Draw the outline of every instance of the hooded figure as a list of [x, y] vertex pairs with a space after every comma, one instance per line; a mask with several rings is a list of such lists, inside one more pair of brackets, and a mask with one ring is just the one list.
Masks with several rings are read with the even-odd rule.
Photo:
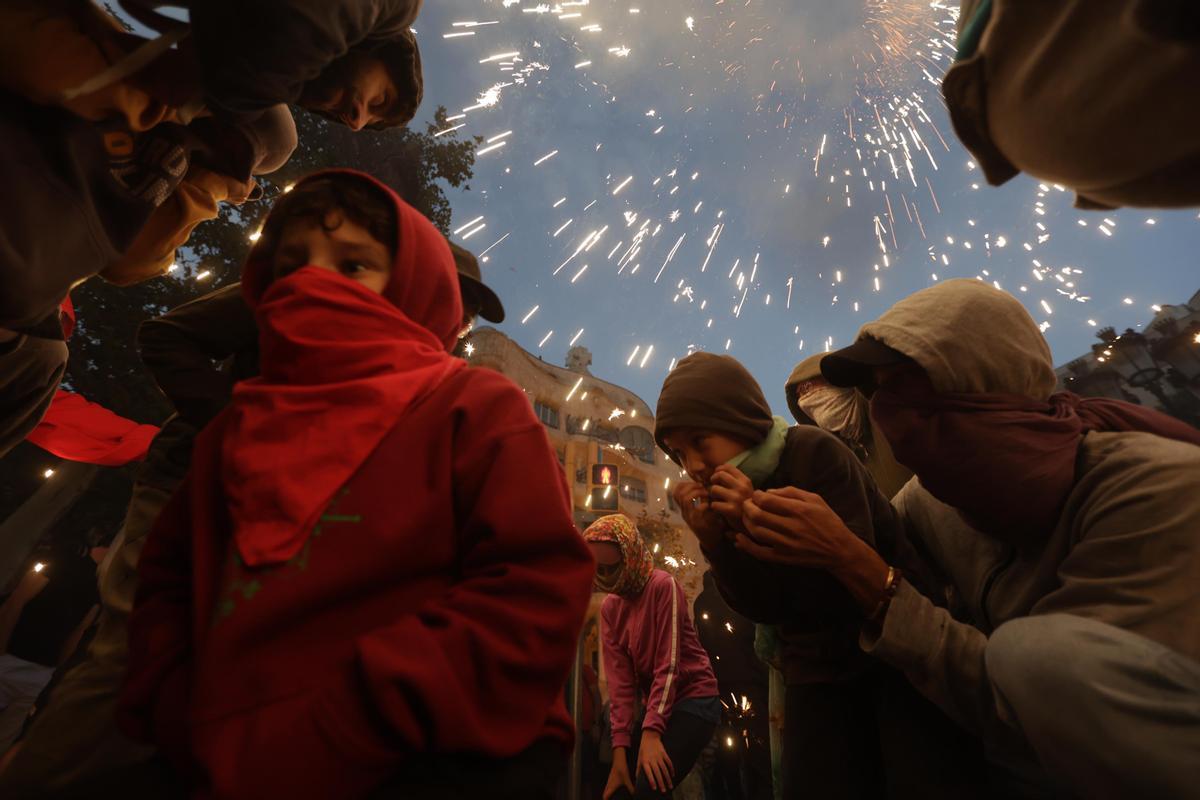
[[632, 521], [622, 515], [609, 515], [594, 522], [584, 533], [585, 542], [606, 542], [616, 545], [620, 550], [620, 561], [610, 570], [598, 570], [594, 585], [597, 591], [629, 598], [635, 597], [641, 593], [654, 570], [653, 557]]
[[[562, 694], [585, 611], [594, 567], [573, 523], [565, 477], [523, 392], [495, 371], [467, 369], [449, 355], [462, 312], [450, 248], [434, 226], [380, 183], [360, 173], [336, 171], [309, 177], [278, 203], [244, 269], [242, 290], [257, 319], [260, 375], [236, 385], [230, 405], [196, 438], [190, 472], [145, 542], [129, 636], [129, 667], [117, 714], [128, 735], [155, 743], [199, 797], [365, 797], [378, 790], [406, 797], [496, 796], [549, 797], [574, 735]], [[393, 259], [380, 293], [352, 276], [375, 266], [370, 249], [337, 256], [345, 274], [306, 256], [293, 232], [353, 244], [351, 225], [385, 246]]]
[[[875, 797], [893, 788], [937, 778], [946, 796], [963, 796], [973, 790], [945, 768], [945, 750], [938, 747], [949, 737], [944, 719], [929, 719], [924, 702], [908, 687], [872, 664], [857, 645], [864, 614], [842, 584], [823, 570], [764, 562], [735, 547], [733, 531], [728, 528], [715, 542], [698, 535], [718, 588], [730, 607], [757, 623], [778, 626], [786, 692], [783, 752], [783, 797]], [[699, 352], [681, 360], [666, 378], [657, 405], [655, 437], [668, 456], [690, 472], [693, 481], [711, 493], [716, 471], [700, 456], [686, 458], [670, 447], [674, 440], [715, 433], [743, 443], [749, 448], [729, 461], [760, 491], [792, 487], [817, 494], [844, 520], [848, 529], [884, 558], [915, 574], [919, 571], [906, 544], [898, 516], [856, 456], [836, 436], [809, 425], [789, 427], [783, 419], [773, 417], [759, 385], [745, 368], [732, 357]], [[926, 741], [926, 753], [905, 753], [906, 741]], [[896, 727], [888, 724], [896, 707], [904, 707]], [[697, 497], [697, 511], [684, 507], [685, 520], [693, 513], [705, 514]], [[876, 701], [877, 695], [897, 699], [896, 706]]]
[[870, 419], [868, 398], [856, 389], [833, 386], [821, 376], [820, 363], [826, 354], [820, 353], [802, 361], [794, 369], [785, 387], [789, 407], [797, 421], [802, 424], [812, 424], [839, 437], [859, 456], [882, 492], [889, 498], [893, 497], [912, 476], [912, 472], [896, 461], [885, 438], [874, 434]]
[[1077, 207], [1094, 209], [1127, 206], [1184, 207], [1200, 205], [1200, 143], [1192, 132], [1200, 122], [1200, 105], [1175, 101], [1193, 94], [1200, 69], [1200, 11], [1193, 0], [1060, 0], [1048, 4], [1015, 0], [964, 0], [960, 7], [956, 58], [941, 86], [955, 133], [973, 156], [988, 183], [999, 186], [1021, 172], [1075, 191]]
[[[700, 643], [683, 590], [669, 573], [654, 568], [653, 559], [634, 522], [622, 514], [601, 517], [585, 530], [584, 538], [598, 559], [595, 588], [608, 594], [601, 607], [602, 647], [611, 704], [611, 726], [614, 757], [608, 785], [617, 800], [668, 796], [667, 787], [682, 782], [711, 738], [722, 716], [717, 683], [707, 654]], [[619, 559], [611, 559], [611, 547], [619, 549]]]
[[877, 633], [863, 638], [868, 652], [902, 669], [919, 689], [985, 742], [991, 758], [1034, 779], [1085, 797], [1181, 797], [1193, 793], [1200, 776], [1200, 714], [1194, 700], [1200, 689], [1200, 591], [1200, 432], [1158, 412], [1121, 402], [1056, 393], [1050, 352], [1033, 319], [1016, 299], [977, 280], [951, 280], [914, 294], [862, 329], [856, 343], [823, 359], [822, 372], [835, 385], [873, 386], [871, 417], [900, 460], [918, 476], [894, 499], [909, 532], [962, 599], [953, 616], [902, 581]]

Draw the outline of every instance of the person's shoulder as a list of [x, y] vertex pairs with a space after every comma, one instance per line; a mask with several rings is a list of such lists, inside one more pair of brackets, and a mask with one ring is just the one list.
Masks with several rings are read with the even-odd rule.
[[843, 459], [847, 457], [858, 460], [852, 451], [836, 436], [814, 425], [797, 424], [789, 428], [785, 445], [785, 455], [808, 456], [822, 456]]
[[527, 428], [536, 428], [541, 426], [533, 412], [532, 404], [523, 390], [505, 376], [491, 369], [476, 367], [466, 367], [461, 369], [441, 386], [430, 400], [459, 414], [468, 427], [486, 426], [496, 432]]
[[644, 591], [656, 596], [668, 596], [672, 593], [676, 592], [680, 587], [672, 575], [664, 570], [656, 568], [652, 571]]
[[623, 603], [623, 599], [617, 594], [606, 594], [600, 605], [600, 613], [601, 617], [604, 621], [608, 622], [614, 619], [618, 613]]
[[777, 483], [810, 490], [815, 486], [841, 482], [850, 479], [854, 470], [859, 469], [865, 470], [853, 452], [837, 437], [815, 426], [807, 425], [796, 425], [789, 429], [783, 452], [773, 480]]
[[1080, 485], [1096, 487], [1117, 487], [1131, 491], [1137, 483], [1152, 482], [1155, 490], [1167, 490], [1171, 487], [1179, 487], [1200, 497], [1200, 446], [1143, 432], [1089, 433], [1084, 439], [1080, 455]]

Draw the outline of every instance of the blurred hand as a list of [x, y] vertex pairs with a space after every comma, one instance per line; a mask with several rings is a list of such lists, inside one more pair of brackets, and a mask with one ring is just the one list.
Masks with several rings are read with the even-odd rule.
[[629, 773], [625, 748], [613, 748], [613, 764], [605, 787], [602, 796], [602, 800], [610, 800], [621, 788], [625, 788], [632, 797], [636, 789]]

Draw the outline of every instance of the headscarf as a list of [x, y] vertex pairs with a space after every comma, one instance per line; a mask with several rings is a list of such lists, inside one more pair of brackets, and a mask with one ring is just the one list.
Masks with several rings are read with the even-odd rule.
[[766, 439], [774, 424], [772, 412], [759, 385], [744, 366], [732, 357], [701, 352], [697, 352], [681, 360], [665, 379], [657, 404], [655, 423], [655, 438], [660, 448], [674, 460], [674, 456], [665, 445], [664, 436], [671, 429], [692, 428], [714, 430], [738, 437], [756, 446]]
[[394, 202], [398, 235], [390, 280], [381, 296], [340, 274], [316, 267], [305, 267], [274, 281], [270, 256], [262, 247], [252, 251], [243, 271], [243, 291], [260, 327], [261, 375], [236, 385], [222, 444], [222, 484], [228, 500], [237, 550], [250, 567], [284, 562], [299, 552], [327, 504], [408, 410], [464, 364], [447, 353], [455, 338], [462, 313], [453, 258], [445, 239], [432, 224], [382, 184], [361, 173], [341, 170], [310, 175], [305, 181], [337, 174], [368, 182]]
[[891, 445], [897, 460], [914, 471], [930, 494], [955, 508], [970, 524], [987, 533], [1018, 544], [1043, 541], [1053, 530], [1075, 481], [1076, 456], [1084, 434], [1091, 431], [1141, 431], [1200, 445], [1200, 431], [1158, 412], [1121, 401], [1052, 392], [1055, 382], [1049, 350], [1036, 324], [1016, 298], [979, 281], [953, 279], [907, 297], [859, 333], [877, 339], [915, 361], [920, 367], [893, 378], [872, 395], [870, 417]]
[[610, 576], [604, 577], [597, 571], [595, 586], [598, 591], [629, 597], [640, 594], [648, 581], [654, 568], [652, 554], [645, 544], [635, 524], [626, 516], [619, 514], [600, 517], [584, 531], [584, 539], [588, 542], [605, 542], [617, 545], [621, 553], [620, 569]]

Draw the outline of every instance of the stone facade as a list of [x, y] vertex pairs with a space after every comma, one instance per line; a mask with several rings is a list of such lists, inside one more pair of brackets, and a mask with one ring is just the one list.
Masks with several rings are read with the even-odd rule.
[[[1111, 328], [1100, 329], [1097, 334], [1100, 343], [1092, 346], [1092, 350], [1056, 369], [1060, 389], [1088, 396], [1110, 397], [1140, 404], [1168, 413], [1191, 424], [1200, 426], [1200, 291], [1183, 304], [1155, 307], [1155, 316], [1146, 324], [1119, 335]], [[1147, 373], [1160, 376], [1144, 385], [1135, 385], [1118, 373], [1112, 361], [1114, 341], [1123, 336], [1139, 337], [1145, 344], [1155, 367]]]
[[671, 489], [681, 477], [681, 471], [653, 444], [654, 419], [649, 405], [633, 392], [589, 374], [591, 355], [585, 348], [573, 347], [566, 360], [570, 368], [554, 366], [521, 348], [516, 342], [495, 329], [484, 327], [470, 333], [467, 360], [474, 366], [494, 369], [506, 375], [525, 391], [547, 431], [571, 489], [576, 523], [581, 530], [601, 515], [615, 512], [592, 510], [590, 472], [594, 464], [616, 465], [619, 476], [619, 510], [638, 521], [645, 539], [655, 550], [659, 566], [675, 574], [691, 602], [700, 593], [705, 566], [696, 540], [687, 529], [671, 497]]

